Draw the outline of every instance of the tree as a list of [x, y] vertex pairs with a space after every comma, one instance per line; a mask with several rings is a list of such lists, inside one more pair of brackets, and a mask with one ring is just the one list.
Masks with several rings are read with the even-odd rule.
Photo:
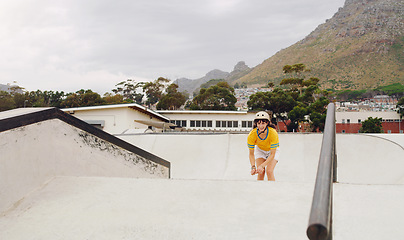
[[143, 96], [143, 94], [139, 93], [138, 93], [137, 89], [142, 87], [146, 84], [143, 82], [136, 82], [131, 79], [126, 80], [115, 85], [117, 87], [114, 89], [112, 89], [112, 93], [113, 92], [118, 95], [118, 94], [122, 96], [123, 100], [126, 102], [134, 102], [140, 104], [141, 104]]
[[237, 110], [234, 104], [238, 101], [234, 95], [234, 89], [226, 82], [220, 82], [215, 85], [208, 88], [202, 88], [197, 96], [194, 97], [190, 106], [190, 110]]
[[326, 116], [326, 114], [322, 114], [318, 112], [311, 112], [309, 116], [310, 117], [312, 132], [316, 132], [318, 129], [320, 132], [324, 131]]
[[297, 130], [300, 122], [304, 122], [308, 120], [305, 119], [305, 117], [309, 112], [307, 108], [306, 107], [297, 105], [288, 113], [288, 117], [290, 120], [290, 122], [288, 126], [287, 124], [287, 128], [289, 132], [292, 132]]
[[360, 128], [360, 132], [363, 133], [381, 133], [383, 132], [382, 127], [382, 118], [375, 118], [369, 117], [368, 119], [362, 122], [362, 127]]
[[15, 95], [15, 99], [17, 106], [17, 107], [21, 107], [25, 106], [30, 107], [61, 107], [61, 104], [64, 99], [65, 95], [65, 94], [62, 90], [61, 92], [55, 91], [57, 92], [51, 91], [47, 91], [35, 90], [37, 91], [25, 92], [25, 94], [17, 94]]
[[286, 126], [286, 124], [284, 116], [295, 107], [297, 103], [291, 96], [281, 89], [279, 87], [272, 92], [271, 91], [269, 102], [269, 106], [268, 110], [271, 110], [276, 117], [277, 121], [281, 120], [280, 119], [284, 121], [284, 122]]
[[15, 103], [12, 95], [9, 93], [5, 91], [0, 91], [0, 111], [4, 111], [9, 110], [15, 108]]
[[175, 110], [180, 108], [185, 102], [187, 98], [185, 94], [178, 92], [178, 85], [173, 83], [167, 87], [166, 91], [167, 93], [162, 95], [162, 96], [156, 107], [158, 108], [156, 109], [164, 109], [164, 110], [168, 109]]
[[74, 93], [69, 93], [66, 98], [62, 101], [61, 106], [62, 107], [70, 108], [73, 107], [94, 106], [101, 105], [105, 102], [104, 101], [99, 94], [89, 89], [87, 90], [82, 89]]
[[404, 114], [404, 97], [402, 97], [398, 102], [396, 107], [397, 107], [398, 110], [396, 111], [400, 114], [400, 118], [402, 118]]
[[116, 94], [114, 95], [110, 93], [105, 93], [103, 97], [103, 102], [104, 100], [105, 104], [118, 104], [125, 103], [124, 97], [120, 94]]
[[292, 110], [296, 106], [297, 102], [293, 98], [293, 97], [286, 92], [279, 88], [275, 88], [272, 92], [258, 92], [251, 95], [247, 104], [250, 110], [260, 111], [271, 110], [275, 116], [277, 121], [281, 119], [285, 122], [286, 119], [282, 116], [286, 116], [288, 112]]
[[166, 83], [170, 82], [171, 81], [162, 77], [159, 77], [158, 79], [153, 82], [149, 82], [144, 84], [143, 86], [143, 90], [146, 94], [147, 99], [146, 104], [150, 107], [154, 104], [158, 102], [161, 98], [164, 87]]
[[292, 75], [292, 77], [286, 78], [281, 80], [280, 85], [291, 85], [299, 89], [300, 94], [302, 94], [302, 89], [309, 86], [313, 85], [317, 85], [320, 79], [312, 77], [308, 80], [304, 80], [304, 78], [302, 75], [303, 72], [309, 72], [310, 70], [305, 68], [307, 67], [304, 64], [300, 63], [298, 64], [290, 65], [286, 65], [283, 67], [283, 71], [285, 74]]
[[247, 105], [250, 110], [260, 111], [264, 111], [268, 109], [269, 109], [269, 101], [271, 93], [269, 92], [257, 92], [257, 93], [250, 95], [248, 102], [247, 100]]

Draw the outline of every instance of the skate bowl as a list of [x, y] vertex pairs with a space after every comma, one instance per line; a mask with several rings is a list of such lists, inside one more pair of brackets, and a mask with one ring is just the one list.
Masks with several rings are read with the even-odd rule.
[[[239, 180], [251, 180], [256, 178], [249, 174], [250, 166], [246, 141], [248, 134], [215, 134], [150, 134], [116, 135], [116, 136], [145, 150], [153, 153], [171, 162], [172, 166], [171, 178], [186, 179], [216, 179]], [[404, 136], [388, 136], [388, 134], [373, 135], [363, 134], [336, 134], [338, 181], [343, 183], [368, 184], [404, 184], [404, 151], [403, 146], [387, 137], [404, 138]], [[315, 181], [322, 140], [322, 134], [299, 134], [279, 133], [281, 155], [280, 160], [276, 167], [275, 174], [277, 181], [296, 182], [311, 182]]]
[[[16, 112], [0, 113], [0, 163], [0, 239], [268, 239], [305, 239], [323, 134], [299, 134], [279, 133], [281, 158], [275, 169], [276, 182], [256, 181], [256, 176], [251, 176], [246, 142], [247, 134], [133, 134], [111, 136], [88, 127], [86, 123], [74, 120], [71, 116], [49, 117], [49, 109], [27, 109]], [[338, 184], [334, 182], [333, 239], [403, 239], [404, 232], [401, 228], [401, 217], [404, 213], [403, 154], [403, 135], [393, 135], [337, 134], [336, 139]], [[4, 119], [14, 119], [5, 124]], [[5, 125], [14, 127], [4, 130]], [[136, 162], [134, 158], [144, 158]]]
[[37, 189], [54, 177], [61, 176], [82, 176], [164, 178], [169, 178], [169, 162], [126, 143], [115, 137], [93, 127], [55, 108], [24, 108], [0, 113], [0, 150], [1, 154], [0, 163], [0, 212], [4, 211], [20, 201], [24, 196]]

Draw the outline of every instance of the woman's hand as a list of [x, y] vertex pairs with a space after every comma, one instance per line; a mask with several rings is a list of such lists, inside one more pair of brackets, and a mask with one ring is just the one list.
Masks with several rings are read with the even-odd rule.
[[260, 165], [256, 171], [257, 173], [262, 174], [265, 172], [265, 168], [261, 166]]
[[252, 166], [251, 169], [251, 175], [253, 175], [257, 174], [257, 170], [255, 166]]

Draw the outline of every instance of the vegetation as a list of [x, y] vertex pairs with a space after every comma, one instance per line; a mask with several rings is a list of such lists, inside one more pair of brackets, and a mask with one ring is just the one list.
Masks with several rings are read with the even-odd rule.
[[176, 110], [180, 108], [186, 101], [187, 97], [184, 93], [178, 92], [178, 85], [173, 83], [174, 84], [169, 85], [167, 89], [166, 90], [166, 94], [163, 94], [160, 100], [157, 105], [157, 109], [170, 110]]
[[133, 103], [141, 104], [144, 97], [143, 91], [146, 95], [146, 104], [152, 105], [158, 102], [164, 97], [164, 99], [160, 106], [163, 110], [167, 105], [167, 109], [177, 109], [179, 104], [184, 104], [186, 96], [176, 91], [178, 86], [171, 85], [167, 87], [167, 94], [162, 94], [165, 89], [165, 85], [169, 80], [161, 77], [154, 81], [146, 83], [142, 82], [138, 83], [130, 79], [116, 84], [116, 88], [111, 90], [114, 93], [107, 93], [102, 97], [97, 93], [89, 89], [86, 90], [82, 89], [75, 92], [65, 93], [64, 92], [44, 91], [39, 90], [30, 92], [28, 91], [24, 92], [23, 88], [16, 86], [10, 87], [11, 92], [0, 91], [0, 111], [11, 110], [11, 109], [27, 107], [50, 107], [65, 108], [76, 107], [93, 106], [110, 104]]
[[[281, 50], [261, 64], [253, 68], [251, 72], [237, 80], [238, 83], [245, 82], [249, 85], [254, 84], [263, 85], [271, 78], [277, 86], [281, 82], [284, 76], [283, 66], [289, 62], [294, 63], [304, 62], [311, 71], [306, 73], [307, 77], [315, 76], [322, 80], [320, 88], [334, 91], [347, 90], [370, 90], [385, 85], [396, 83], [404, 84], [404, 38], [400, 30], [402, 16], [399, 11], [392, 11], [389, 5], [381, 4], [383, 0], [371, 1], [364, 5], [359, 1], [350, 1], [341, 11], [345, 14], [337, 14], [300, 41], [286, 48]], [[379, 23], [381, 18], [386, 19], [385, 23]], [[374, 13], [366, 10], [375, 9]]]
[[383, 132], [382, 127], [382, 118], [375, 118], [369, 117], [368, 119], [362, 122], [362, 127], [360, 128], [360, 132], [363, 133], [381, 133]]
[[154, 104], [158, 102], [161, 99], [164, 87], [165, 87], [165, 84], [171, 81], [165, 78], [161, 77], [156, 80], [152, 82], [149, 82], [145, 84], [144, 83], [143, 90], [146, 94], [147, 99], [146, 103], [149, 107]]
[[[283, 85], [290, 85], [293, 87], [284, 90], [276, 87], [272, 92], [259, 92], [250, 96], [249, 100], [247, 103], [250, 110], [270, 110], [275, 116], [278, 121], [282, 119], [290, 132], [296, 130], [301, 122], [310, 122], [311, 130], [314, 131], [323, 131], [326, 115], [326, 107], [330, 101], [326, 97], [329, 93], [319, 91], [318, 84], [320, 79], [311, 77], [311, 78], [305, 81], [302, 77], [302, 72], [308, 72], [304, 64], [297, 64], [293, 65], [287, 65], [283, 67], [284, 74], [294, 74], [295, 76], [283, 79]], [[288, 124], [286, 120], [291, 120]]]
[[140, 104], [142, 101], [144, 95], [140, 93], [138, 93], [138, 88], [142, 88], [146, 84], [143, 82], [136, 82], [133, 80], [129, 79], [127, 80], [116, 84], [117, 89], [112, 89], [112, 93], [113, 92], [117, 95], [118, 95], [122, 96], [122, 100], [126, 102], [134, 102], [138, 104]]
[[403, 117], [404, 113], [404, 97], [402, 97], [398, 102], [397, 104], [398, 112], [399, 113], [401, 118]]
[[197, 96], [196, 95], [190, 104], [190, 110], [237, 110], [234, 104], [238, 101], [234, 95], [234, 89], [227, 84], [229, 83], [220, 81], [215, 85], [208, 88], [202, 88]]

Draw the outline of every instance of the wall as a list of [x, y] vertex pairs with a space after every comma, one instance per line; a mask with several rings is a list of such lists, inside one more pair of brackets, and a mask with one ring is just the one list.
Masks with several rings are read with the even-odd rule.
[[0, 163], [0, 212], [6, 210], [29, 193], [40, 187], [53, 177], [58, 176], [90, 176], [148, 178], [169, 178], [169, 168], [155, 163], [130, 151], [126, 150], [70, 125], [58, 119], [53, 119], [0, 132], [0, 150], [1, 154]]

